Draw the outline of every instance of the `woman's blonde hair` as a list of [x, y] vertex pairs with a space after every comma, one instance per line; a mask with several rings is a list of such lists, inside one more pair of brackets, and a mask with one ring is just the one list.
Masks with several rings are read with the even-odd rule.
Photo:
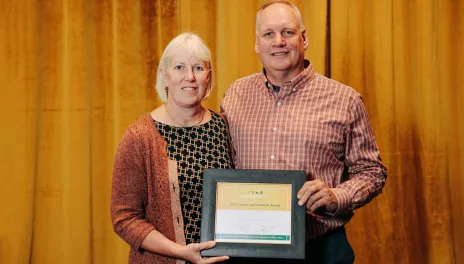
[[211, 53], [209, 49], [204, 43], [200, 37], [193, 33], [187, 32], [179, 35], [172, 40], [166, 47], [162, 55], [158, 66], [157, 73], [156, 89], [159, 99], [164, 102], [167, 102], [168, 95], [165, 83], [163, 70], [166, 70], [171, 61], [172, 57], [181, 50], [185, 50], [195, 58], [202, 61], [206, 63], [207, 67], [210, 71], [210, 77], [206, 89], [205, 96], [202, 98], [205, 99], [210, 95], [213, 87], [212, 61], [211, 57]]

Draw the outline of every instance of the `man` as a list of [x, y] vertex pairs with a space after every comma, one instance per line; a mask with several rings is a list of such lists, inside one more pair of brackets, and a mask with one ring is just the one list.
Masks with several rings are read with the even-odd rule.
[[[380, 193], [385, 183], [387, 172], [381, 161], [378, 148], [365, 106], [360, 95], [354, 89], [315, 73], [310, 61], [304, 60], [304, 53], [308, 46], [308, 38], [297, 7], [286, 1], [273, 1], [263, 5], [257, 13], [255, 50], [259, 55], [264, 67], [263, 71], [235, 81], [228, 90], [221, 104], [222, 109], [229, 123], [230, 132], [235, 152], [234, 160], [237, 169], [248, 169], [305, 170], [308, 180], [298, 193], [299, 204], [307, 208], [307, 221], [308, 241], [306, 247], [306, 260], [300, 263], [354, 263], [354, 253], [346, 237], [344, 226], [353, 217], [353, 210], [365, 205]], [[271, 260], [262, 259], [263, 263], [270, 263]]]

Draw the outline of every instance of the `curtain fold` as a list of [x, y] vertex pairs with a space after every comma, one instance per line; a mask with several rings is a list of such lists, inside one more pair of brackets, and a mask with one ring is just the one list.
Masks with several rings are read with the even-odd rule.
[[[353, 87], [363, 95], [379, 142], [382, 155], [390, 174], [384, 193], [358, 213], [348, 227], [348, 234], [356, 250], [359, 263], [379, 262], [384, 263], [459, 263], [464, 261], [458, 250], [462, 243], [457, 241], [456, 221], [462, 221], [462, 216], [451, 213], [455, 210], [463, 212], [456, 200], [462, 201], [462, 170], [456, 164], [462, 164], [462, 139], [464, 131], [456, 126], [462, 122], [462, 113], [452, 110], [457, 101], [462, 102], [463, 83], [455, 69], [464, 59], [456, 44], [460, 41], [463, 22], [456, 20], [462, 7], [459, 1], [392, 1], [332, 1], [331, 36], [331, 69], [333, 78]], [[449, 170], [452, 165], [454, 173]], [[456, 181], [461, 184], [451, 184]]]
[[115, 149], [123, 132], [131, 122], [158, 104], [154, 88], [155, 72], [160, 55], [166, 45], [179, 31], [179, 1], [98, 1], [64, 0], [60, 1], [5, 1], [1, 3], [1, 45], [0, 54], [2, 71], [0, 77], [4, 84], [1, 116], [6, 122], [6, 129], [2, 132], [1, 173], [4, 184], [0, 195], [2, 203], [0, 238], [0, 263], [127, 263], [128, 247], [113, 231], [109, 215], [112, 167]]
[[[213, 53], [215, 89], [204, 105], [217, 112], [227, 87], [235, 80], [261, 70], [260, 60], [254, 50], [256, 11], [265, 0], [139, 0], [64, 0], [44, 1], [0, 1], [0, 71], [1, 89], [0, 118], [3, 122], [0, 144], [0, 173], [2, 180], [0, 191], [0, 263], [127, 263], [129, 247], [113, 233], [109, 213], [113, 158], [120, 137], [129, 124], [145, 113], [160, 105], [154, 89], [158, 61], [167, 43], [180, 32], [193, 31], [203, 38]], [[464, 103], [464, 55], [462, 50], [464, 34], [464, 2], [455, 0], [406, 1], [398, 0], [373, 1], [365, 0], [295, 0], [295, 4], [300, 8], [309, 39], [309, 48], [306, 54], [318, 72], [351, 86], [363, 95], [382, 154], [390, 173], [384, 192], [371, 203], [359, 210], [346, 229], [356, 254], [356, 263], [464, 263], [464, 179], [464, 120], [461, 107]]]

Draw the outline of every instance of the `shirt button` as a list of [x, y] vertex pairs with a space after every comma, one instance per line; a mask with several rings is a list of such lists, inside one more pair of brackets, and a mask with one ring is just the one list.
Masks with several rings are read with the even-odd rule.
[[274, 127], [273, 130], [275, 133], [277, 131], [277, 127]]
[[271, 159], [275, 159], [275, 156], [273, 155], [270, 156]]
[[293, 88], [293, 92], [297, 91], [295, 90], [297, 89]]
[[280, 101], [276, 104], [279, 106], [281, 106], [281, 102]]

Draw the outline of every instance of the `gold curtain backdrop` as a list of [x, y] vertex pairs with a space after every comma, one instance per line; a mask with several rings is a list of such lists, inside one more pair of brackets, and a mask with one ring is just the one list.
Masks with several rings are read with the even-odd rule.
[[[221, 98], [231, 82], [261, 69], [259, 58], [254, 51], [255, 13], [264, 0], [100, 0], [0, 0], [0, 72], [1, 90], [0, 117], [3, 123], [0, 140], [0, 202], [0, 263], [127, 263], [128, 247], [112, 230], [109, 211], [112, 165], [116, 147], [125, 128], [142, 114], [160, 105], [154, 90], [157, 63], [166, 44], [180, 32], [193, 31], [203, 38], [213, 52], [215, 89], [204, 105], [218, 112]], [[348, 237], [355, 250], [357, 263], [464, 263], [464, 110], [464, 51], [464, 0], [381, 0], [300, 0], [294, 2], [301, 10], [309, 38], [309, 48], [306, 54], [318, 72], [353, 87], [363, 95], [382, 154], [390, 175], [383, 193], [368, 205], [357, 211], [347, 229]]]

